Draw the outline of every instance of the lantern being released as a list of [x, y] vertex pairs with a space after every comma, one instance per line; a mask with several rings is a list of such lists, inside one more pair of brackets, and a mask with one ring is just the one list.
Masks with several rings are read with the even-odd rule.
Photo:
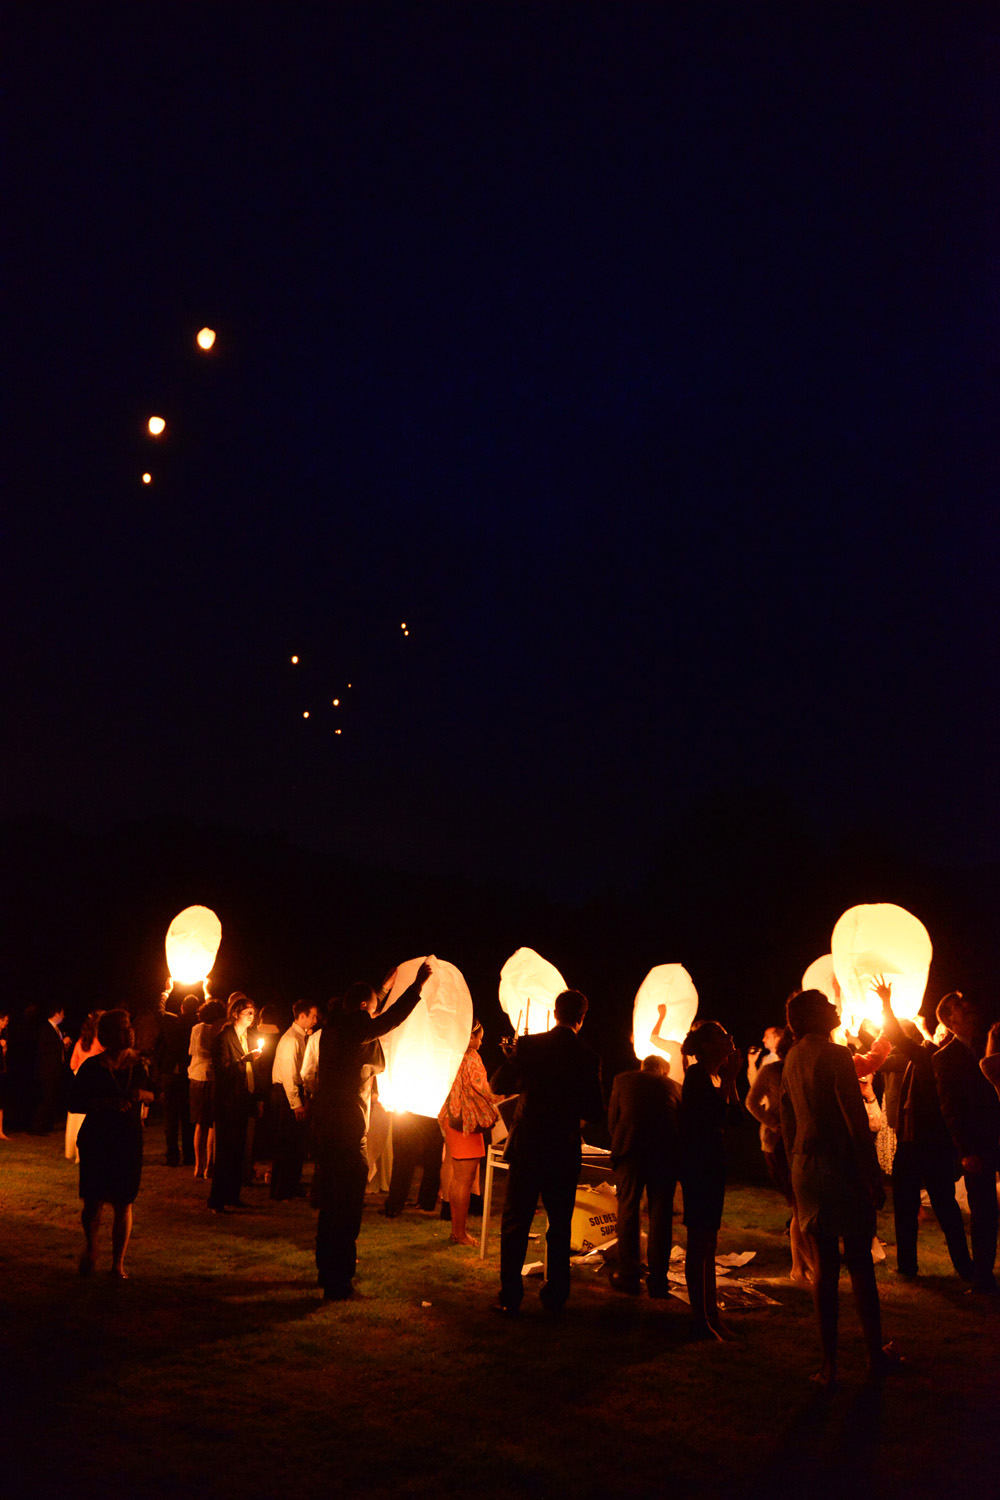
[[189, 985], [205, 982], [211, 972], [221, 941], [221, 924], [215, 912], [205, 906], [195, 905], [185, 909], [172, 920], [166, 938], [166, 955], [171, 981]]
[[682, 1078], [680, 1047], [696, 1016], [698, 1005], [698, 993], [687, 970], [679, 962], [655, 966], [648, 974], [636, 994], [633, 1011], [633, 1048], [640, 1062], [650, 1055], [661, 1053], [669, 1060], [671, 1077], [680, 1082]]
[[568, 987], [558, 969], [530, 948], [521, 947], [509, 958], [501, 970], [499, 989], [499, 1002], [512, 1023], [515, 1034], [532, 1034], [549, 1030], [553, 1022], [553, 1010], [555, 998]]
[[[382, 1038], [387, 1071], [379, 1077], [379, 1097], [385, 1109], [436, 1117], [451, 1088], [472, 1034], [473, 1010], [471, 996], [461, 972], [452, 964], [428, 955], [431, 973], [423, 987], [422, 997], [415, 1010], [399, 1028]], [[424, 959], [416, 958], [399, 965], [386, 1007], [391, 1006], [411, 986]]]
[[842, 1014], [845, 1025], [855, 1034], [862, 1021], [867, 1019], [878, 1025], [882, 1014], [880, 1001], [871, 988], [873, 981], [882, 975], [891, 986], [893, 1011], [900, 1019], [915, 1019], [924, 997], [932, 954], [931, 940], [923, 924], [905, 909], [888, 903], [855, 906], [843, 914], [834, 928], [831, 942], [834, 973], [843, 993]]

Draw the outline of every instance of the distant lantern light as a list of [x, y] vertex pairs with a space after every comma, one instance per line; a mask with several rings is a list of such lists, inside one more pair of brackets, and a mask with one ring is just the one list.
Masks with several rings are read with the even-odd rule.
[[166, 423], [164, 418], [154, 415], [149, 418], [147, 425], [149, 433], [154, 436], [159, 436], [165, 431]]
[[303, 711], [302, 717], [307, 720], [310, 716], [310, 711]]
[[923, 1001], [932, 955], [932, 943], [924, 925], [908, 911], [891, 903], [857, 905], [844, 913], [834, 927], [831, 944], [834, 973], [843, 993], [842, 1018], [849, 1031], [854, 1035], [865, 1018], [877, 1024], [881, 1018], [881, 1003], [872, 988], [873, 981], [882, 976], [891, 985], [893, 1010], [899, 1019], [916, 1019]]
[[336, 698], [332, 700], [332, 706], [336, 707], [340, 706], [340, 698]]
[[152, 482], [152, 476], [149, 472], [145, 472], [142, 476], [142, 482], [147, 485]]
[[339, 735], [343, 732], [342, 731], [339, 727], [335, 729], [335, 734]]
[[407, 628], [406, 622], [401, 622], [401, 629], [406, 630]]
[[[421, 1001], [405, 1022], [382, 1039], [387, 1071], [379, 1077], [379, 1097], [386, 1109], [436, 1117], [449, 1092], [470, 1039], [473, 1019], [472, 997], [460, 970], [448, 962], [429, 955], [431, 973], [423, 988]], [[414, 980], [423, 959], [415, 958], [399, 965], [386, 1007], [393, 1005]]]
[[182, 910], [172, 921], [166, 936], [165, 945], [168, 970], [172, 981], [190, 985], [204, 982], [211, 973], [221, 941], [221, 924], [215, 912], [205, 906], [195, 905]]
[[527, 1035], [549, 1030], [552, 1024], [555, 998], [568, 987], [559, 970], [530, 947], [521, 947], [508, 959], [501, 970], [498, 996], [501, 1006], [510, 1020], [515, 1034]]
[[202, 350], [206, 351], [212, 348], [216, 340], [216, 334], [214, 330], [204, 326], [197, 335], [197, 344]]
[[[669, 1063], [671, 1076], [679, 1082], [682, 1078], [680, 1046], [696, 1017], [698, 1006], [698, 994], [690, 975], [681, 963], [669, 963], [654, 967], [647, 975], [636, 995], [633, 1010], [633, 1045], [636, 1056], [641, 1061], [652, 1055], [663, 1055]], [[665, 1007], [665, 1014], [660, 1015], [660, 1006]]]
[[292, 665], [299, 663], [299, 659], [298, 655], [292, 655], [290, 659]]

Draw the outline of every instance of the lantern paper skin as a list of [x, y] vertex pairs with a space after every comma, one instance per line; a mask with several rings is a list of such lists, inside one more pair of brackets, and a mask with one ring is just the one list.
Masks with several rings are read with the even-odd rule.
[[166, 937], [166, 955], [168, 968], [172, 981], [187, 984], [202, 983], [211, 972], [221, 941], [221, 924], [216, 914], [207, 907], [197, 905], [186, 908], [173, 919]]
[[[633, 1012], [633, 1044], [635, 1053], [640, 1062], [650, 1055], [659, 1054], [669, 1059], [671, 1078], [681, 1082], [680, 1044], [687, 1034], [697, 1014], [698, 993], [685, 967], [677, 962], [654, 967], [645, 978], [636, 995]], [[656, 1040], [652, 1037], [661, 1004], [666, 1006], [666, 1013]], [[657, 1047], [657, 1040], [673, 1045]]]
[[568, 987], [558, 969], [530, 948], [521, 947], [509, 958], [501, 970], [499, 989], [500, 1004], [512, 1023], [515, 1033], [532, 1034], [549, 1030], [553, 1023], [553, 1010], [555, 998]]
[[[411, 1111], [426, 1116], [437, 1116], [450, 1090], [470, 1040], [473, 1020], [472, 996], [460, 971], [449, 962], [428, 956], [431, 972], [415, 1010], [401, 1026], [381, 1039], [387, 1068], [378, 1080], [379, 1100], [388, 1111]], [[413, 984], [423, 958], [416, 958], [400, 964], [387, 1003], [387, 1009]]]
[[843, 994], [842, 1014], [845, 1025], [854, 1035], [864, 1018], [878, 1025], [882, 1015], [881, 1002], [871, 988], [875, 976], [883, 976], [892, 989], [892, 1008], [900, 1019], [914, 1019], [919, 1012], [924, 996], [932, 953], [931, 941], [923, 924], [903, 908], [887, 903], [854, 906], [843, 914], [834, 928], [831, 945], [834, 972]]

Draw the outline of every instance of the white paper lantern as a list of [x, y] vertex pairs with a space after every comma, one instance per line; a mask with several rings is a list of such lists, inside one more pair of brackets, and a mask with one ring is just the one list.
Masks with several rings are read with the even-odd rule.
[[499, 989], [499, 1002], [510, 1020], [516, 1036], [548, 1031], [554, 1023], [553, 1011], [555, 998], [568, 987], [558, 969], [531, 948], [521, 947], [507, 960], [501, 971]]
[[[681, 1082], [680, 1044], [688, 1033], [697, 1013], [699, 995], [687, 970], [679, 962], [655, 966], [645, 978], [636, 995], [633, 1011], [633, 1043], [635, 1054], [640, 1061], [653, 1054], [663, 1055], [669, 1061], [671, 1077]], [[666, 1012], [655, 1039], [653, 1033], [657, 1026], [660, 1005], [666, 1006]]]
[[[469, 1043], [474, 1018], [470, 992], [458, 967], [430, 955], [431, 975], [422, 988], [422, 998], [405, 1023], [381, 1039], [387, 1067], [378, 1080], [379, 1098], [385, 1109], [436, 1116], [447, 1097]], [[415, 958], [400, 964], [386, 1006], [390, 1006], [411, 986], [424, 959]]]
[[857, 905], [844, 913], [835, 926], [831, 942], [833, 968], [843, 995], [842, 1017], [847, 1028], [855, 1034], [863, 1019], [867, 1019], [878, 1025], [882, 1016], [881, 1002], [872, 989], [872, 980], [882, 975], [892, 988], [892, 1007], [898, 1018], [915, 1019], [923, 1000], [932, 954], [931, 940], [924, 925], [904, 908], [888, 903]]
[[190, 985], [202, 983], [211, 973], [221, 941], [221, 924], [215, 912], [205, 906], [195, 905], [185, 909], [172, 920], [166, 936], [166, 955], [168, 968], [172, 981]]

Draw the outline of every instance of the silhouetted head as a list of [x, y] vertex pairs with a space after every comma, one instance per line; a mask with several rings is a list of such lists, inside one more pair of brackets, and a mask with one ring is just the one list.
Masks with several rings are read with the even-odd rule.
[[360, 1011], [366, 1011], [370, 1014], [374, 1014], [377, 1007], [377, 996], [375, 990], [369, 985], [363, 982], [355, 982], [348, 987], [341, 999], [341, 1008], [348, 1013], [356, 1013]]
[[129, 1012], [122, 1008], [106, 1010], [101, 1014], [97, 1023], [97, 1037], [102, 1046], [111, 1058], [116, 1058], [133, 1046], [134, 1036]]
[[670, 1075], [669, 1065], [664, 1055], [652, 1054], [643, 1059], [641, 1065], [641, 1071], [668, 1079]]
[[799, 992], [789, 999], [786, 1005], [786, 1012], [788, 1024], [797, 1040], [810, 1033], [827, 1035], [839, 1025], [839, 1016], [835, 1006], [821, 990], [812, 989]]
[[577, 1027], [582, 1024], [588, 1009], [588, 1001], [586, 996], [578, 990], [567, 989], [557, 996], [554, 1003], [554, 1013], [557, 1024], [573, 1027]]

